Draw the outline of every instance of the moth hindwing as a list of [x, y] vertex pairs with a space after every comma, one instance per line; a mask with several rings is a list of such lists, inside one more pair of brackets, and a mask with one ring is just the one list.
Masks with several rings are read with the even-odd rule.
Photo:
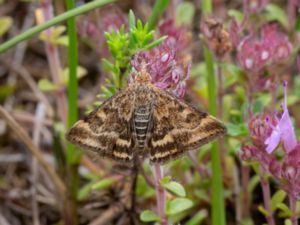
[[150, 162], [163, 163], [180, 156], [185, 152], [191, 150], [196, 150], [201, 146], [226, 133], [226, 128], [220, 121], [204, 112], [197, 110], [171, 94], [154, 86], [150, 82], [150, 75], [146, 72], [142, 72], [137, 78], [135, 83], [129, 85], [114, 96], [106, 101], [98, 108], [86, 116], [83, 120], [79, 120], [69, 131], [66, 136], [69, 141], [82, 148], [94, 151], [101, 156], [107, 157], [116, 160], [131, 163], [136, 159], [142, 157], [150, 156]]

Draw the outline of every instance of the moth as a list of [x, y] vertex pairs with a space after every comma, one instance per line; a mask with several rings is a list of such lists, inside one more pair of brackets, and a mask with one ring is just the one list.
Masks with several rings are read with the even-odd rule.
[[167, 91], [158, 88], [151, 84], [151, 75], [143, 68], [139, 73], [134, 83], [130, 84], [125, 88], [121, 90], [114, 96], [107, 100], [99, 107], [73, 126], [66, 135], [68, 141], [84, 149], [95, 151], [98, 155], [127, 163], [132, 163], [137, 159], [149, 157], [151, 163], [164, 163], [170, 160], [181, 156], [186, 152], [190, 150], [196, 150], [203, 145], [226, 133], [226, 129], [223, 123], [216, 119], [216, 118], [189, 105]]

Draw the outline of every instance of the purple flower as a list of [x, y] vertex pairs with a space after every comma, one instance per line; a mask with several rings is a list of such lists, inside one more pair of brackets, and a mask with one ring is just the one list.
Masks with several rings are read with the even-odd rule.
[[288, 153], [289, 153], [294, 150], [297, 145], [297, 142], [293, 126], [290, 118], [289, 113], [287, 106], [287, 82], [284, 82], [284, 96], [283, 113], [281, 117], [278, 122], [277, 126], [273, 127], [273, 130], [270, 136], [266, 139], [265, 144], [267, 145], [266, 150], [268, 153], [272, 153], [281, 141], [283, 142], [284, 150]]
[[[147, 63], [147, 69], [152, 78], [151, 82], [156, 86], [162, 89], [168, 89], [174, 93], [177, 97], [183, 97], [185, 93], [186, 85], [186, 80], [188, 79], [190, 71], [190, 65], [183, 65], [182, 63], [178, 62], [178, 58], [176, 56], [176, 51], [173, 43], [168, 40], [157, 47], [145, 52], [140, 52], [135, 55], [131, 63], [135, 71], [140, 71], [142, 63], [145, 62]], [[130, 74], [128, 81], [130, 83], [134, 82], [136, 75], [134, 72]]]
[[246, 161], [250, 161], [254, 160], [259, 162], [266, 172], [267, 171], [268, 171], [271, 164], [275, 157], [276, 156], [268, 154], [265, 150], [265, 141], [272, 132], [272, 125], [276, 125], [276, 121], [274, 117], [264, 113], [260, 113], [252, 117], [248, 125], [249, 128], [252, 145], [247, 144], [243, 144], [241, 148], [242, 152], [240, 156], [242, 160]]

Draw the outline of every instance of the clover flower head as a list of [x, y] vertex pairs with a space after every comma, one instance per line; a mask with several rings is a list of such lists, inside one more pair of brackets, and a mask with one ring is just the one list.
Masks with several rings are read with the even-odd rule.
[[[151, 76], [151, 82], [156, 86], [162, 89], [167, 89], [173, 92], [177, 97], [183, 97], [186, 91], [186, 80], [188, 79], [190, 71], [190, 65], [184, 65], [177, 60], [176, 53], [176, 49], [174, 48], [172, 43], [167, 40], [167, 41], [160, 45], [148, 51], [142, 51], [136, 54], [131, 62], [132, 67], [136, 71], [140, 71], [142, 69], [141, 66], [146, 61], [146, 66], [148, 71]], [[130, 83], [134, 82], [136, 76], [136, 72], [130, 74], [128, 82]]]

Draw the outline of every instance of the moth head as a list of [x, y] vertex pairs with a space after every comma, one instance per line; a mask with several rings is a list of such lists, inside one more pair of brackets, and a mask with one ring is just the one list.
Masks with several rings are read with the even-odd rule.
[[139, 83], [150, 83], [152, 79], [146, 68], [147, 67], [142, 67], [141, 71], [138, 74], [136, 78], [136, 82]]

